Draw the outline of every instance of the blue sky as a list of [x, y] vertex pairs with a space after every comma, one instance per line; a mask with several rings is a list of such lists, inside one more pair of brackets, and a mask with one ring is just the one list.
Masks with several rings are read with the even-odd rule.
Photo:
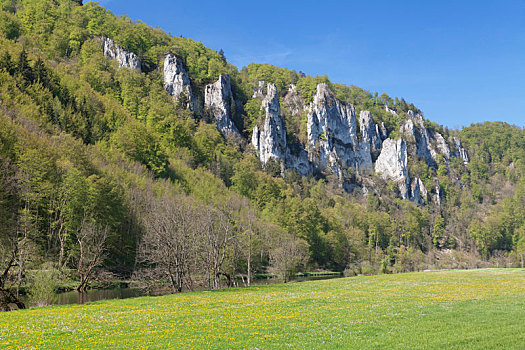
[[98, 2], [118, 15], [126, 14], [134, 20], [140, 20], [154, 27], [159, 27], [172, 34], [193, 38], [216, 50], [223, 49], [228, 60], [240, 68], [252, 62], [265, 62], [314, 75], [328, 75], [333, 82], [356, 85], [366, 89], [404, 98], [419, 107], [429, 119], [453, 128], [469, 125], [474, 122], [499, 120], [525, 127], [525, 0], [393, 1], [389, 0], [367, 1], [274, 1], [228, 1], [104, 0]]

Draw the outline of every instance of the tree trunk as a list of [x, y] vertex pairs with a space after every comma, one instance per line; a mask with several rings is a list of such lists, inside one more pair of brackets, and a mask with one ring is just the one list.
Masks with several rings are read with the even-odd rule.
[[7, 265], [6, 268], [3, 273], [0, 277], [0, 288], [2, 288], [5, 286], [5, 282], [7, 279], [7, 278], [9, 271], [11, 268], [16, 266], [15, 260], [14, 256]]
[[220, 272], [215, 276], [217, 276], [217, 280], [220, 280], [220, 275], [222, 275], [226, 277], [228, 282], [227, 281], [227, 286], [230, 287], [232, 286], [232, 279], [230, 275], [226, 273]]
[[76, 289], [79, 292], [85, 292], [87, 289], [87, 279], [85, 275], [81, 275], [80, 282]]
[[58, 265], [61, 270], [64, 264], [65, 244], [65, 239], [63, 236], [63, 225], [61, 222], [60, 227], [58, 232], [58, 236], [60, 244], [59, 259], [59, 263]]
[[6, 311], [10, 311], [11, 310], [9, 305], [11, 304], [15, 304], [19, 309], [25, 309], [26, 307], [23, 301], [14, 294], [8, 289], [2, 288], [0, 288], [0, 310]]

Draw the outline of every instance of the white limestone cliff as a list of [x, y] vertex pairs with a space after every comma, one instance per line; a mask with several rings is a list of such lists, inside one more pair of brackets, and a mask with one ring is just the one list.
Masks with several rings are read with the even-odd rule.
[[188, 74], [184, 67], [181, 59], [171, 54], [165, 55], [163, 71], [164, 81], [164, 86], [167, 92], [177, 100], [184, 98], [186, 102], [186, 108], [193, 112], [195, 108], [195, 99], [192, 93], [190, 81]]
[[368, 111], [361, 111], [358, 119], [360, 127], [361, 137], [361, 142], [365, 142], [369, 144], [372, 151], [377, 151], [381, 150], [381, 136], [380, 132], [379, 127], [374, 121], [370, 112]]
[[304, 111], [305, 107], [305, 102], [303, 98], [299, 93], [295, 84], [290, 84], [289, 88], [284, 96], [284, 104], [287, 109], [291, 115], [296, 116], [300, 115]]
[[443, 136], [438, 132], [426, 128], [424, 124], [424, 119], [419, 113], [415, 114], [413, 111], [409, 110], [408, 113], [409, 118], [404, 121], [400, 128], [400, 130], [403, 134], [411, 136], [416, 145], [416, 152], [418, 157], [424, 158], [429, 166], [434, 167], [437, 165], [436, 161], [439, 154], [443, 155], [445, 161], [449, 161], [451, 154], [449, 146]]
[[421, 179], [419, 178], [414, 178], [411, 182], [411, 187], [410, 200], [415, 203], [421, 205], [426, 203], [427, 199], [428, 193]]
[[307, 148], [310, 161], [317, 165], [320, 169], [331, 168], [334, 173], [339, 173], [343, 167], [356, 167], [355, 160], [354, 151], [357, 141], [357, 125], [353, 106], [344, 104], [337, 100], [327, 84], [318, 84], [316, 93], [310, 106], [307, 121], [307, 135], [308, 143]]
[[466, 166], [469, 162], [469, 158], [467, 153], [465, 149], [462, 144], [460, 139], [456, 137], [453, 137], [453, 141], [457, 151], [455, 154], [455, 156], [460, 158]]
[[409, 197], [408, 188], [408, 184], [410, 183], [408, 175], [408, 160], [406, 143], [403, 139], [395, 140], [388, 138], [383, 142], [383, 146], [380, 154], [375, 164], [375, 172], [380, 173], [383, 178], [391, 180], [398, 183], [401, 192], [401, 196], [405, 199]]
[[120, 46], [116, 45], [113, 40], [109, 38], [103, 37], [102, 40], [103, 47], [103, 51], [104, 55], [110, 58], [118, 61], [120, 67], [124, 67], [139, 70], [137, 71], [141, 72], [141, 66], [139, 58], [136, 54], [124, 49]]
[[239, 135], [239, 132], [232, 120], [232, 114], [231, 107], [233, 103], [233, 95], [231, 90], [230, 79], [228, 75], [220, 75], [218, 80], [215, 83], [207, 85], [205, 91], [205, 107], [209, 112], [216, 122], [218, 130], [224, 135], [228, 137], [232, 136]]
[[[271, 159], [280, 161], [285, 159], [287, 151], [287, 147], [286, 132], [283, 118], [281, 112], [277, 90], [274, 84], [267, 84], [267, 93], [263, 99], [261, 108], [265, 109], [265, 116], [263, 124], [254, 127], [252, 137], [252, 144], [256, 149], [260, 160], [263, 165], [267, 163]], [[261, 95], [263, 93], [261, 88]]]

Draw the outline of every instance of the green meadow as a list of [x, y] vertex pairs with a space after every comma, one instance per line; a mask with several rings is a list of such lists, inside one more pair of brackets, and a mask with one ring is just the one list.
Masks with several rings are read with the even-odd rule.
[[0, 348], [55, 348], [59, 349], [146, 348], [208, 348], [280, 349], [284, 348], [305, 349], [345, 348], [400, 349], [525, 349], [525, 271], [518, 269], [488, 269], [484, 270], [445, 271], [357, 277], [256, 287], [106, 301], [82, 305], [59, 306], [0, 313]]

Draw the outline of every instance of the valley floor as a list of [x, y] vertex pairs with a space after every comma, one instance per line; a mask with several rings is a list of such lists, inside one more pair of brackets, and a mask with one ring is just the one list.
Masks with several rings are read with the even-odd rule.
[[434, 348], [485, 349], [523, 349], [525, 342], [525, 269], [487, 269], [481, 270], [443, 271], [357, 277], [194, 293], [98, 302], [92, 304], [60, 306], [0, 313], [0, 348], [245, 348], [249, 349], [286, 348], [312, 349], [337, 348], [423, 349]]

